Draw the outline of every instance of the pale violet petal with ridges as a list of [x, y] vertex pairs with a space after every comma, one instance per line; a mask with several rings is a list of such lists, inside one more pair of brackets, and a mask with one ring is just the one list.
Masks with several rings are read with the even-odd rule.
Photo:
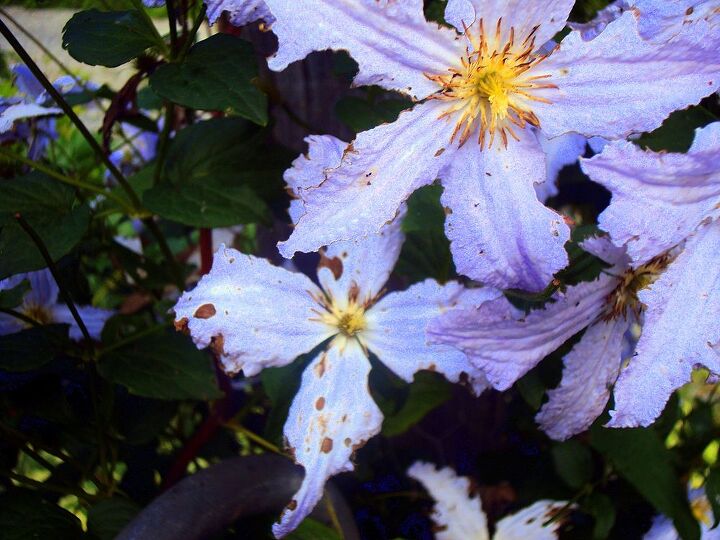
[[463, 32], [463, 23], [469, 27], [475, 22], [482, 18], [486, 28], [493, 28], [497, 20], [502, 18], [502, 28], [509, 32], [510, 26], [514, 28], [516, 36], [525, 37], [534, 27], [539, 25], [536, 35], [536, 46], [541, 46], [563, 28], [575, 0], [552, 0], [540, 2], [529, 2], [525, 0], [449, 0], [445, 12], [446, 21], [456, 27], [459, 31]]
[[[86, 327], [91, 338], [96, 340], [100, 340], [102, 331], [107, 319], [113, 315], [113, 311], [91, 306], [77, 306], [78, 314]], [[75, 319], [67, 306], [63, 304], [56, 304], [51, 310], [53, 322], [60, 323], [65, 323], [70, 325], [69, 335], [72, 340], [80, 340], [84, 337]]]
[[553, 439], [564, 440], [587, 429], [602, 412], [608, 401], [611, 388], [617, 377], [620, 367], [625, 334], [631, 323], [623, 317], [608, 321], [602, 320], [591, 325], [586, 331], [580, 341], [564, 358], [564, 366], [561, 383], [558, 387], [548, 392], [549, 400], [544, 405], [536, 417], [538, 424]]
[[268, 24], [272, 24], [275, 20], [266, 4], [263, 0], [204, 0], [207, 7], [207, 16], [210, 24], [214, 24], [223, 12], [227, 12], [230, 23], [236, 26], [242, 26], [246, 24], [257, 20], [261, 20]]
[[639, 292], [638, 297], [646, 306], [642, 334], [636, 348], [636, 354], [622, 371], [614, 390], [615, 407], [608, 425], [614, 427], [648, 426], [659, 416], [673, 391], [690, 381], [692, 371], [695, 366], [705, 366], [716, 375], [720, 373], [720, 299], [720, 265], [716, 262], [720, 248], [720, 221], [703, 227], [686, 242], [684, 249], [657, 280], [651, 286]]
[[564, 246], [571, 232], [561, 216], [538, 201], [533, 184], [545, 180], [545, 157], [534, 133], [528, 129], [520, 132], [520, 141], [510, 140], [507, 149], [498, 144], [482, 152], [477, 145], [470, 143], [465, 145], [454, 154], [452, 162], [440, 173], [443, 186], [442, 205], [448, 209], [445, 226], [457, 272], [497, 288], [515, 288], [538, 292], [545, 288], [555, 273], [565, 267], [568, 259]]
[[617, 274], [624, 272], [629, 267], [630, 261], [627, 255], [625, 247], [614, 245], [608, 236], [591, 236], [580, 242], [580, 247], [585, 251], [599, 258], [610, 265], [620, 267], [620, 272], [611, 272]]
[[427, 343], [426, 328], [428, 321], [451, 309], [460, 308], [473, 308], [485, 301], [495, 299], [501, 294], [498, 290], [489, 288], [475, 289], [466, 289], [454, 281], [443, 285], [429, 279], [413, 285], [405, 291], [391, 293], [384, 297], [366, 313], [368, 327], [363, 336], [364, 343], [386, 366], [407, 382], [412, 382], [415, 373], [422, 369], [429, 369], [443, 374], [449, 381], [458, 382], [465, 374], [475, 393], [479, 395], [488, 385], [483, 373], [472, 365], [461, 351], [447, 345], [432, 345]]
[[353, 240], [337, 242], [328, 247], [322, 255], [318, 272], [318, 277], [323, 289], [333, 297], [338, 307], [344, 307], [350, 296], [355, 296], [360, 304], [369, 304], [378, 296], [388, 279], [400, 254], [404, 239], [401, 225], [405, 210], [404, 204], [397, 218], [383, 227], [380, 232]]
[[418, 188], [434, 181], [443, 165], [450, 159], [456, 147], [449, 142], [455, 124], [437, 118], [447, 107], [435, 99], [402, 113], [396, 121], [361, 133], [346, 151], [340, 166], [327, 172], [327, 178], [320, 186], [302, 191], [305, 214], [301, 217], [289, 239], [278, 246], [283, 256], [290, 258], [296, 251], [311, 252], [341, 240], [347, 240], [377, 233], [383, 225], [396, 217], [403, 202]]
[[656, 44], [644, 40], [639, 34], [635, 17], [627, 11], [592, 41], [584, 41], [579, 32], [573, 32], [564, 39], [559, 49], [533, 71], [537, 75], [549, 74], [551, 83], [557, 85], [558, 89], [550, 88], [536, 91], [536, 95], [547, 99], [551, 103], [533, 102], [532, 109], [540, 120], [542, 130], [550, 137], [573, 131], [588, 136], [600, 136], [608, 138], [624, 138], [632, 133], [651, 131], [660, 126], [670, 113], [696, 103], [720, 87], [720, 59], [716, 53], [720, 45], [720, 32], [709, 29], [707, 24], [699, 22], [685, 28], [672, 42]]
[[368, 440], [380, 431], [383, 417], [369, 392], [368, 377], [371, 366], [357, 341], [338, 338], [331, 345], [308, 365], [303, 374], [300, 388], [292, 403], [284, 429], [284, 433], [296, 461], [305, 468], [305, 477], [299, 490], [281, 516], [280, 522], [273, 525], [273, 533], [279, 538], [294, 530], [311, 511], [322, 496], [325, 483], [330, 476], [353, 469], [351, 458], [354, 452]]
[[278, 37], [279, 51], [268, 60], [269, 68], [280, 71], [293, 62], [302, 59], [312, 52], [329, 49], [346, 50], [359, 65], [359, 72], [355, 79], [355, 85], [376, 85], [406, 93], [416, 99], [422, 99], [439, 90], [438, 85], [425, 77], [424, 73], [446, 73], [449, 67], [459, 66], [465, 45], [454, 31], [424, 20], [423, 0], [265, 0], [276, 20], [271, 29]]
[[408, 476], [420, 482], [435, 501], [433, 509], [432, 518], [438, 528], [435, 536], [436, 540], [459, 540], [463, 539], [482, 540], [490, 540], [486, 517], [482, 509], [482, 503], [478, 495], [471, 496], [471, 485], [468, 478], [457, 476], [451, 468], [436, 469], [433, 464], [421, 462], [415, 462], [407, 471]]
[[31, 304], [37, 306], [53, 306], [58, 300], [58, 294], [59, 290], [56, 282], [49, 269], [42, 269], [42, 270], [31, 272], [21, 275], [20, 280], [27, 279], [30, 285], [30, 290], [24, 294], [24, 304]]
[[300, 355], [309, 351], [334, 333], [330, 327], [316, 320], [318, 316], [316, 311], [321, 309], [312, 297], [319, 297], [322, 293], [306, 276], [274, 266], [264, 259], [247, 255], [222, 245], [215, 255], [211, 272], [202, 278], [195, 289], [184, 293], [175, 307], [176, 325], [182, 327], [186, 325], [196, 345], [206, 347], [213, 343], [226, 371], [233, 373], [243, 371], [246, 376], [254, 375], [266, 367], [286, 365]]
[[546, 522], [568, 505], [565, 501], [540, 500], [530, 506], [500, 520], [496, 526], [496, 530], [493, 540], [554, 540], [558, 538], [557, 530], [563, 524], [563, 519], [556, 519], [546, 525]]
[[570, 338], [593, 322], [604, 312], [606, 296], [616, 287], [615, 278], [602, 274], [597, 280], [569, 287], [565, 293], [557, 295], [555, 301], [546, 305], [543, 309], [533, 310], [527, 314], [516, 309], [504, 298], [486, 302], [476, 309], [455, 309], [432, 321], [428, 328], [429, 341], [454, 346], [465, 353], [473, 364], [484, 371], [491, 384], [498, 390], [505, 390], [546, 356]]
[[640, 31], [643, 38], [657, 41], [670, 39], [682, 31], [684, 26], [694, 24], [700, 20], [706, 20], [712, 24], [720, 24], [720, 2], [716, 0], [678, 0], [668, 1], [646, 0], [629, 0], [639, 21]]
[[720, 166], [720, 145], [709, 148], [715, 133], [720, 133], [720, 123], [716, 123], [698, 132], [699, 144], [687, 154], [657, 153], [642, 150], [630, 142], [617, 142], [609, 144], [602, 153], [588, 160], [582, 160], [582, 169], [592, 180], [601, 184], [612, 193], [611, 205], [599, 216], [600, 227], [609, 233], [616, 244], [627, 246], [628, 252], [635, 263], [644, 263], [678, 244], [696, 229], [704, 219], [720, 217]]

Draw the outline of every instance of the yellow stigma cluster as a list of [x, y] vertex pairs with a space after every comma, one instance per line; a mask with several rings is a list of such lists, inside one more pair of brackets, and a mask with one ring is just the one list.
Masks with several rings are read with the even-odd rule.
[[339, 333], [346, 337], [353, 337], [367, 328], [367, 323], [365, 315], [366, 305], [358, 302], [356, 297], [352, 297], [346, 302], [340, 302], [332, 298], [325, 298], [319, 299], [319, 303], [323, 306], [323, 311], [317, 311], [318, 316], [317, 320], [337, 329]]
[[49, 324], [53, 322], [51, 313], [46, 306], [38, 305], [31, 304], [24, 307], [22, 311], [24, 315], [40, 324]]
[[635, 269], [629, 269], [620, 276], [620, 283], [614, 291], [608, 296], [608, 307], [605, 318], [609, 320], [621, 316], [625, 317], [630, 309], [638, 317], [644, 307], [637, 297], [638, 292], [655, 282], [672, 259], [669, 255], [662, 255]]
[[513, 128], [523, 129], [529, 124], [538, 128], [539, 120], [529, 108], [529, 102], [536, 101], [550, 103], [547, 99], [532, 94], [532, 90], [558, 87], [544, 80], [550, 75], [532, 75], [530, 70], [545, 59], [549, 55], [534, 55], [537, 26], [530, 31], [527, 36], [516, 39], [514, 26], [510, 28], [508, 34], [503, 37], [502, 18], [497, 21], [494, 32], [486, 33], [482, 18], [471, 28], [465, 28], [465, 34], [469, 42], [465, 57], [461, 59], [462, 69], [451, 68], [448, 74], [426, 76], [442, 86], [442, 90], [432, 98], [454, 102], [439, 118], [458, 114], [457, 123], [450, 140], [458, 139], [461, 147], [479, 127], [478, 142], [483, 149], [486, 141], [491, 148], [497, 133], [506, 148], [509, 136], [519, 140]]

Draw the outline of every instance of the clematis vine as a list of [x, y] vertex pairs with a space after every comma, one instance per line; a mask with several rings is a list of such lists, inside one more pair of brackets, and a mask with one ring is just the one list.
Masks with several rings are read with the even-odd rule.
[[634, 15], [625, 13], [591, 41], [584, 41], [579, 32], [571, 32], [557, 47], [545, 45], [563, 27], [573, 3], [569, 0], [546, 2], [449, 0], [444, 16], [454, 30], [425, 21], [422, 1], [354, 0], [265, 0], [276, 20], [272, 27], [279, 40], [279, 50], [268, 62], [272, 69], [281, 70], [315, 50], [346, 49], [359, 64], [355, 85], [373, 84], [410, 95], [417, 102], [413, 109], [402, 113], [396, 121], [359, 134], [345, 152], [339, 165], [326, 170], [316, 185], [302, 191], [304, 211], [289, 239], [279, 247], [286, 258], [298, 251], [313, 251], [324, 245], [373, 234], [394, 217], [413, 190], [439, 179], [444, 188], [442, 201], [447, 210], [446, 229], [458, 272], [495, 287], [540, 291], [568, 261], [564, 246], [570, 232], [562, 216], [539, 202], [533, 186], [545, 182], [546, 160], [538, 136], [553, 138], [570, 132], [613, 139], [657, 128], [670, 112], [696, 102], [720, 87], [720, 64], [715, 53], [720, 37], [703, 20], [685, 28], [671, 43], [649, 43], [641, 38]]
[[439, 529], [435, 536], [439, 540], [490, 540], [514, 540], [524, 538], [535, 540], [550, 540], [558, 538], [557, 531], [563, 523], [563, 519], [556, 519], [546, 526], [545, 523], [556, 515], [567, 503], [560, 501], [541, 500], [518, 512], [502, 519], [495, 525], [495, 533], [491, 537], [480, 497], [472, 494], [473, 490], [469, 478], [460, 477], [449, 467], [438, 469], [432, 464], [417, 461], [408, 470], [408, 475], [422, 484], [436, 502], [433, 511], [432, 518]]
[[[31, 289], [25, 293], [22, 304], [15, 310], [27, 318], [39, 324], [48, 324], [57, 323], [70, 325], [69, 335], [72, 340], [81, 340], [83, 336], [80, 329], [66, 304], [57, 302], [59, 291], [57, 285], [48, 269], [16, 275], [0, 281], [0, 290], [9, 290], [19, 285], [27, 279]], [[90, 335], [93, 339], [99, 340], [103, 328], [106, 321], [113, 313], [112, 311], [91, 306], [77, 306], [78, 313], [87, 328]], [[0, 313], [0, 335], [4, 335], [14, 333], [26, 328], [29, 324], [9, 314]]]
[[[352, 469], [352, 454], [380, 430], [383, 416], [368, 391], [369, 351], [403, 379], [411, 382], [416, 371], [423, 369], [437, 370], [452, 381], [466, 380], [477, 394], [488, 385], [483, 375], [467, 362], [464, 355], [451, 347], [426, 345], [425, 328], [431, 318], [456, 305], [475, 305], [500, 294], [494, 289], [467, 289], [456, 283], [441, 285], [431, 279], [414, 285], [405, 291], [382, 294], [384, 285], [397, 260], [404, 237], [397, 219], [376, 234], [360, 240], [337, 243], [323, 251], [317, 273], [320, 287], [302, 274], [276, 267], [265, 260], [222, 247], [216, 254], [211, 272], [202, 278], [196, 288], [182, 295], [175, 308], [177, 327], [188, 330], [198, 347], [212, 346], [226, 371], [251, 376], [268, 367], [287, 365], [298, 356], [320, 348], [303, 372], [300, 389], [294, 399], [284, 429], [286, 441], [297, 462], [305, 468], [305, 480], [273, 529], [278, 538], [290, 532], [309, 514], [322, 495], [325, 482], [332, 475]], [[345, 144], [331, 137], [311, 137], [310, 152], [296, 160], [290, 176], [299, 184], [338, 155]]]

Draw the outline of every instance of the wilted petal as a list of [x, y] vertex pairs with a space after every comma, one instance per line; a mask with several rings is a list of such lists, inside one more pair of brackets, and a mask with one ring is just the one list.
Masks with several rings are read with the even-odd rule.
[[266, 367], [284, 365], [311, 349], [333, 334], [330, 328], [316, 320], [318, 305], [313, 299], [323, 293], [305, 276], [274, 266], [264, 259], [246, 255], [233, 249], [227, 249], [222, 245], [215, 254], [211, 272], [201, 279], [196, 288], [183, 294], [175, 307], [176, 326], [186, 326], [198, 348], [213, 345], [226, 371], [233, 373], [243, 370], [246, 376], [254, 375]]
[[580, 157], [584, 154], [588, 140], [584, 136], [574, 133], [569, 133], [550, 139], [548, 139], [543, 133], [538, 133], [538, 138], [546, 157], [546, 181], [535, 185], [535, 189], [538, 199], [542, 202], [558, 194], [557, 181], [560, 172], [564, 167], [576, 163]]
[[620, 266], [623, 272], [629, 265], [629, 259], [627, 255], [625, 247], [619, 247], [612, 243], [608, 236], [591, 236], [580, 242], [580, 247], [585, 251], [594, 255], [612, 266]]
[[505, 390], [547, 355], [571, 337], [596, 320], [602, 313], [605, 307], [605, 297], [616, 287], [615, 278], [602, 274], [596, 281], [583, 283], [568, 288], [565, 294], [557, 296], [556, 300], [545, 307], [526, 314], [516, 309], [504, 298], [486, 302], [476, 309], [455, 309], [432, 321], [428, 328], [428, 335], [431, 342], [451, 345], [463, 351], [475, 365], [484, 371], [491, 384], [499, 390]]
[[574, 30], [578, 31], [584, 40], [590, 40], [595, 38], [605, 29], [607, 25], [615, 20], [623, 14], [629, 8], [630, 0], [615, 0], [604, 8], [598, 11], [593, 20], [586, 23], [580, 23], [568, 22], [568, 26]]
[[496, 526], [496, 530], [493, 540], [553, 540], [557, 538], [557, 530], [563, 524], [563, 519], [557, 519], [546, 526], [543, 524], [568, 504], [562, 501], [541, 500], [526, 508], [499, 521]]
[[383, 416], [369, 393], [368, 377], [371, 366], [356, 340], [347, 341], [341, 338], [332, 343], [328, 350], [320, 354], [304, 371], [301, 386], [293, 401], [285, 426], [284, 433], [298, 463], [305, 467], [305, 477], [299, 490], [282, 514], [280, 522], [272, 526], [275, 537], [281, 537], [294, 530], [311, 511], [322, 496], [325, 483], [330, 476], [353, 469], [351, 458], [355, 450], [380, 431]]
[[599, 217], [600, 228], [609, 232], [614, 242], [619, 245], [626, 245], [629, 254], [635, 263], [643, 263], [675, 246], [695, 230], [704, 219], [720, 217], [720, 166], [720, 144], [707, 148], [720, 132], [720, 122], [698, 131], [698, 143], [688, 154], [645, 152], [630, 142], [617, 142], [609, 144], [602, 153], [588, 160], [582, 160], [582, 168], [590, 178], [606, 187], [612, 194], [611, 204]]
[[561, 216], [538, 201], [533, 184], [545, 180], [545, 157], [535, 135], [529, 130], [523, 130], [520, 141], [511, 140], [506, 150], [500, 144], [481, 152], [475, 144], [467, 144], [456, 152], [451, 163], [441, 174], [443, 186], [442, 204], [449, 209], [445, 225], [457, 271], [474, 279], [499, 288], [516, 288], [532, 291], [543, 290], [557, 271], [565, 267], [568, 259], [564, 246], [569, 237], [569, 229]]
[[401, 224], [405, 213], [404, 205], [397, 218], [383, 227], [379, 233], [349, 241], [338, 242], [328, 247], [323, 254], [318, 271], [318, 277], [323, 289], [331, 295], [336, 302], [345, 303], [350, 296], [356, 296], [360, 304], [369, 303], [380, 293], [395, 265], [400, 253], [404, 239]]
[[[99, 341], [105, 323], [109, 317], [113, 315], [113, 311], [91, 306], [77, 306], [78, 314], [85, 325], [91, 338]], [[70, 325], [69, 335], [72, 340], [80, 340], [84, 337], [75, 319], [69, 309], [65, 304], [58, 304], [52, 307], [52, 316], [53, 322], [60, 323], [65, 323]]]
[[582, 338], [564, 358], [564, 368], [560, 386], [548, 392], [549, 400], [542, 408], [536, 417], [536, 421], [551, 438], [558, 440], [564, 440], [587, 429], [602, 412], [609, 399], [610, 390], [617, 377], [620, 367], [625, 334], [631, 323], [622, 316], [614, 320], [596, 322], [588, 328]]
[[720, 31], [710, 31], [707, 24], [699, 22], [688, 27], [671, 42], [653, 43], [643, 40], [638, 32], [637, 21], [631, 13], [626, 12], [593, 40], [585, 42], [579, 32], [573, 32], [564, 39], [559, 49], [537, 68], [537, 74], [551, 74], [551, 81], [559, 88], [538, 91], [537, 95], [547, 98], [553, 103], [533, 103], [533, 110], [539, 118], [543, 131], [551, 137], [572, 131], [588, 136], [596, 135], [608, 138], [624, 138], [632, 133], [651, 131], [660, 126], [670, 113], [696, 103], [720, 87], [720, 60], [716, 53], [720, 45]]
[[411, 382], [415, 373], [423, 368], [440, 372], [453, 382], [459, 381], [464, 373], [478, 395], [488, 385], [483, 374], [469, 362], [464, 353], [448, 345], [432, 345], [427, 343], [426, 328], [430, 320], [450, 309], [461, 308], [473, 308], [485, 301], [495, 299], [501, 294], [498, 290], [489, 288], [475, 289], [466, 289], [455, 281], [442, 285], [429, 279], [412, 286], [405, 291], [388, 294], [367, 312], [368, 329], [363, 335], [366, 345], [388, 367], [407, 382]]
[[481, 499], [476, 495], [471, 497], [471, 485], [467, 478], [457, 476], [451, 468], [436, 469], [434, 465], [422, 462], [415, 462], [407, 471], [408, 476], [420, 482], [436, 502], [433, 509], [432, 517], [439, 530], [436, 535], [437, 540], [462, 540], [466, 539], [481, 540], [489, 540], [486, 517], [482, 509]]
[[15, 121], [25, 119], [51, 115], [62, 114], [62, 110], [54, 107], [45, 107], [34, 104], [16, 104], [8, 107], [0, 114], [0, 134], [4, 133], [12, 129]]
[[690, 380], [692, 369], [698, 365], [707, 367], [713, 373], [720, 373], [720, 287], [720, 267], [717, 263], [717, 257], [720, 252], [720, 223], [716, 222], [702, 228], [686, 242], [684, 249], [659, 278], [650, 287], [639, 292], [638, 297], [647, 307], [644, 316], [643, 331], [636, 348], [635, 356], [621, 373], [614, 390], [615, 406], [609, 426], [616, 427], [647, 426], [659, 416], [672, 392]]
[[207, 7], [207, 16], [210, 24], [214, 24], [224, 11], [228, 13], [228, 17], [231, 24], [235, 26], [242, 26], [248, 23], [258, 20], [262, 20], [268, 24], [272, 24], [275, 20], [266, 4], [263, 0], [204, 0]]
[[341, 240], [347, 240], [377, 233], [383, 225], [396, 217], [402, 203], [418, 188], [435, 180], [440, 169], [454, 152], [455, 145], [450, 148], [449, 140], [455, 124], [437, 119], [446, 107], [435, 99], [402, 113], [396, 121], [361, 133], [346, 151], [340, 167], [327, 172], [327, 178], [320, 186], [302, 191], [305, 211], [288, 240], [279, 244], [280, 253], [289, 258], [297, 251], [311, 252]]
[[439, 90], [438, 85], [425, 77], [424, 73], [445, 73], [449, 67], [457, 65], [464, 48], [455, 32], [424, 20], [423, 0], [343, 0], [265, 0], [277, 21], [271, 26], [279, 41], [279, 51], [267, 61], [272, 70], [282, 70], [292, 62], [302, 59], [312, 52], [326, 49], [347, 50], [359, 66], [359, 72], [355, 79], [355, 85], [376, 85], [406, 93], [416, 99], [422, 99]]
[[535, 27], [539, 25], [536, 35], [536, 43], [539, 47], [549, 40], [564, 27], [568, 16], [575, 0], [552, 0], [541, 2], [529, 2], [525, 0], [449, 0], [445, 13], [445, 18], [447, 22], [455, 26], [459, 31], [463, 32], [463, 23], [469, 27], [476, 21], [482, 18], [485, 25], [493, 27], [498, 19], [502, 19], [502, 26], [507, 33], [512, 26], [517, 35], [523, 38]]

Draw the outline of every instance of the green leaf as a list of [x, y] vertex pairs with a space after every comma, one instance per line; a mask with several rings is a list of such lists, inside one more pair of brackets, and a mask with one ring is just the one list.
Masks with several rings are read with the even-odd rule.
[[295, 530], [286, 537], [289, 540], [341, 540], [341, 536], [333, 529], [311, 518], [305, 518]]
[[615, 522], [616, 516], [615, 506], [611, 498], [601, 493], [593, 492], [584, 498], [582, 505], [583, 509], [593, 516], [595, 520], [593, 532], [593, 539], [600, 540], [607, 538]]
[[14, 217], [19, 211], [44, 242], [53, 260], [57, 260], [72, 250], [85, 234], [89, 223], [90, 212], [88, 206], [76, 204], [74, 189], [58, 182], [40, 173], [34, 172], [24, 176], [0, 182], [0, 279], [16, 274], [45, 268], [46, 264], [31, 238], [17, 223]]
[[3, 540], [51, 539], [56, 540], [76, 540], [84, 535], [79, 520], [76, 516], [56, 505], [44, 499], [37, 494], [26, 490], [14, 489], [0, 496], [0, 529]]
[[25, 293], [30, 290], [30, 284], [28, 280], [24, 280], [13, 288], [5, 290], [0, 290], [0, 308], [5, 309], [11, 309], [20, 305], [23, 301]]
[[214, 371], [209, 356], [196, 348], [189, 338], [179, 333], [171, 332], [146, 336], [110, 351], [101, 358], [98, 368], [101, 375], [112, 382], [125, 386], [131, 393], [146, 397], [169, 400], [184, 399], [194, 399], [207, 400], [221, 397], [222, 393], [217, 388]]
[[150, 86], [158, 95], [186, 107], [203, 110], [223, 111], [241, 116], [263, 126], [267, 125], [267, 98], [252, 82], [258, 75], [257, 62], [251, 44], [237, 37], [228, 34], [218, 33], [194, 45], [182, 63], [172, 63], [161, 66], [150, 78]]
[[61, 351], [68, 338], [69, 325], [60, 324], [40, 326], [29, 328], [16, 333], [0, 336], [0, 369], [13, 372], [19, 372], [28, 371], [39, 368], [53, 360], [56, 355]]
[[130, 500], [118, 497], [103, 500], [91, 507], [88, 512], [87, 523], [88, 531], [101, 540], [113, 540], [119, 533], [134, 517], [139, 512], [140, 507]]
[[577, 489], [582, 487], [590, 480], [592, 473], [592, 463], [591, 454], [588, 448], [576, 440], [570, 440], [554, 445], [551, 452], [555, 468], [559, 475], [569, 487]]
[[400, 113], [411, 106], [412, 102], [408, 99], [381, 99], [373, 101], [356, 97], [345, 97], [336, 104], [335, 111], [338, 117], [355, 132], [365, 131], [383, 123], [395, 121]]
[[690, 510], [684, 488], [679, 481], [679, 476], [673, 468], [670, 453], [653, 429], [608, 429], [594, 426], [591, 430], [591, 445], [609, 460], [618, 472], [622, 476], [659, 511], [672, 519], [675, 527], [684, 540], [698, 540], [700, 536], [700, 529]]
[[267, 206], [257, 193], [262, 190], [267, 190], [273, 182], [279, 188], [285, 161], [269, 157], [269, 151], [264, 140], [264, 133], [250, 129], [251, 125], [239, 118], [221, 118], [198, 123], [181, 131], [170, 148], [162, 180], [144, 194], [143, 201], [150, 210], [168, 219], [196, 227], [223, 227], [252, 222], [268, 222], [269, 218]]
[[635, 142], [642, 147], [656, 151], [685, 152], [690, 148], [694, 139], [695, 130], [717, 120], [715, 116], [702, 106], [696, 106], [684, 110], [672, 112], [659, 128], [652, 132], [644, 134]]
[[409, 392], [405, 401], [401, 408], [394, 414], [387, 416], [384, 421], [382, 431], [385, 436], [393, 436], [402, 434], [425, 417], [428, 413], [446, 401], [451, 397], [451, 385], [445, 378], [438, 374], [427, 371], [421, 371], [416, 374], [413, 382], [409, 387]]
[[713, 527], [717, 527], [720, 520], [720, 467], [716, 466], [711, 469], [705, 479], [705, 486], [704, 484], [705, 493], [711, 506], [714, 518]]
[[116, 67], [129, 61], [141, 54], [148, 48], [156, 44], [156, 34], [151, 25], [136, 10], [122, 11], [108, 11], [102, 12], [95, 9], [91, 9], [74, 14], [64, 27], [62, 45], [74, 59], [89, 65], [100, 65], [108, 67]]

